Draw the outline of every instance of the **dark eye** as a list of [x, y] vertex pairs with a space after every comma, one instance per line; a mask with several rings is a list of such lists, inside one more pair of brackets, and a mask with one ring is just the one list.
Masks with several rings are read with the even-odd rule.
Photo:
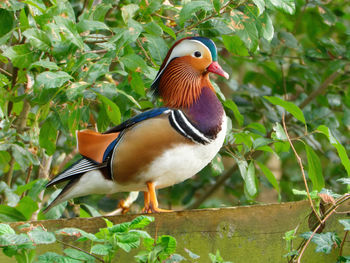
[[201, 52], [199, 51], [195, 51], [194, 54], [194, 56], [198, 58], [202, 56]]

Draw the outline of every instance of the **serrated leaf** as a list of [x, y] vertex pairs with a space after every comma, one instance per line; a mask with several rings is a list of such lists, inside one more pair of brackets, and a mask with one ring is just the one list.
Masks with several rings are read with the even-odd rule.
[[49, 51], [49, 50], [51, 46], [51, 42], [48, 36], [47, 37], [47, 33], [39, 29], [35, 28], [30, 28], [23, 32], [23, 34], [29, 41], [32, 47], [43, 51]]
[[26, 219], [24, 215], [19, 211], [16, 208], [7, 206], [5, 205], [0, 205], [0, 222], [11, 222], [22, 221], [26, 221]]
[[346, 151], [344, 147], [332, 134], [332, 133], [329, 128], [323, 125], [320, 125], [316, 130], [322, 133], [327, 137], [329, 141], [336, 149], [343, 165], [345, 168], [347, 172], [348, 176], [350, 176], [350, 161]]
[[39, 227], [35, 229], [29, 232], [28, 231], [28, 235], [35, 244], [50, 244], [56, 242], [56, 238], [54, 234], [50, 232], [45, 231]]
[[305, 144], [306, 154], [307, 152], [308, 168], [308, 176], [310, 179], [313, 185], [313, 189], [315, 189], [319, 191], [325, 186], [325, 184], [322, 171], [322, 166], [319, 158], [314, 151], [309, 145]]
[[98, 244], [94, 245], [91, 249], [91, 253], [99, 255], [104, 255], [102, 256], [108, 255], [113, 248], [113, 247], [109, 245]]
[[73, 21], [67, 18], [60, 16], [55, 16], [54, 19], [59, 30], [65, 35], [66, 39], [68, 39], [75, 45], [80, 49], [84, 49], [84, 43], [79, 34], [76, 27], [76, 24], [73, 23]]
[[134, 4], [127, 4], [129, 5], [124, 5], [121, 9], [122, 13], [122, 17], [125, 23], [127, 23], [129, 19], [133, 18], [135, 14], [139, 9], [140, 7], [138, 5]]
[[83, 252], [76, 249], [70, 248], [68, 248], [63, 250], [64, 253], [71, 258], [78, 260], [80, 261], [78, 262], [83, 262], [90, 263], [95, 262], [95, 258], [92, 256], [88, 254]]
[[338, 221], [340, 222], [338, 223], [341, 223], [344, 227], [344, 231], [349, 231], [350, 229], [350, 219], [342, 219]]
[[14, 66], [20, 68], [20, 69], [27, 68], [37, 59], [38, 55], [37, 53], [29, 48], [29, 44], [21, 44], [23, 45], [18, 45], [5, 49], [3, 55], [9, 58]]
[[[335, 243], [336, 244], [340, 245], [340, 240], [336, 233], [332, 232], [329, 232], [325, 233], [320, 233], [322, 234], [315, 233], [311, 240], [311, 241], [317, 245], [316, 249], [314, 250], [317, 252], [322, 252], [326, 254], [329, 254], [332, 250], [332, 249]], [[312, 233], [312, 232], [306, 232], [300, 235], [305, 239], [309, 239], [311, 237]]]
[[231, 100], [227, 100], [225, 101], [224, 102], [224, 106], [230, 109], [233, 113], [240, 127], [241, 125], [242, 127], [244, 120], [244, 116], [240, 113], [236, 104]]
[[139, 235], [133, 232], [128, 232], [130, 233], [124, 233], [121, 235], [116, 235], [118, 236], [117, 241], [117, 245], [125, 251], [127, 252], [131, 252], [129, 251], [134, 248], [138, 248], [140, 244], [140, 239]]
[[7, 234], [15, 234], [15, 231], [7, 224], [0, 224], [0, 235]]
[[179, 25], [182, 27], [187, 20], [195, 13], [200, 10], [207, 11], [211, 10], [212, 6], [211, 4], [205, 1], [190, 1], [186, 3], [182, 8], [179, 15], [180, 19], [179, 20]]
[[118, 224], [111, 226], [113, 227], [108, 227], [108, 231], [111, 233], [121, 233], [129, 231], [131, 222], [126, 222]]
[[303, 113], [301, 109], [298, 106], [291, 102], [286, 101], [278, 97], [272, 96], [264, 96], [264, 98], [268, 100], [271, 103], [282, 107], [288, 112], [293, 115], [296, 119], [300, 121], [304, 124], [306, 124], [305, 118]]
[[150, 224], [152, 222], [154, 222], [154, 217], [146, 216], [143, 215], [139, 216], [131, 221], [129, 228], [130, 226], [130, 229], [135, 229], [139, 228], [142, 229], [146, 226]]
[[43, 88], [48, 89], [60, 87], [62, 86], [71, 79], [73, 79], [74, 78], [67, 73], [63, 71], [52, 72], [50, 71], [46, 71], [41, 73], [36, 77], [36, 85]]

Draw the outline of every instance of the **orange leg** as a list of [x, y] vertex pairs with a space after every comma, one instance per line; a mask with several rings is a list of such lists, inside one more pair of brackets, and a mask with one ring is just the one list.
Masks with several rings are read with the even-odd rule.
[[148, 191], [144, 192], [144, 208], [142, 210], [143, 213], [150, 213], [150, 195]]
[[[148, 192], [145, 192], [144, 194], [145, 206], [143, 210], [143, 212], [149, 213], [162, 212], [170, 212], [173, 210], [167, 210], [158, 208], [158, 203], [156, 195], [154, 183], [150, 182], [145, 183], [147, 184]], [[147, 200], [147, 204], [146, 202]]]

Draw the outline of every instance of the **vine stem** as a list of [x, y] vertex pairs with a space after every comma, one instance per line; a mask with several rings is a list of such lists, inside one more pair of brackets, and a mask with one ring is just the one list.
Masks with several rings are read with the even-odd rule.
[[323, 222], [322, 221], [314, 206], [313, 202], [311, 198], [310, 193], [307, 182], [305, 172], [303, 166], [301, 157], [298, 154], [290, 138], [286, 127], [285, 119], [285, 115], [283, 112], [282, 117], [282, 122], [284, 131], [286, 135], [288, 141], [295, 155], [300, 168], [305, 186], [305, 188], [307, 192], [307, 196], [313, 211], [317, 218], [319, 222]]
[[57, 242], [69, 247], [73, 248], [89, 255], [93, 257], [99, 261], [104, 263], [106, 262], [102, 259], [94, 255], [93, 254], [86, 251], [80, 248], [73, 245], [69, 244], [57, 239], [56, 242], [57, 240]]
[[141, 44], [139, 37], [137, 40], [138, 47], [139, 46], [147, 59], [152, 65], [154, 67], [158, 66], [156, 65], [155, 64], [149, 56], [146, 50], [143, 48], [142, 43]]

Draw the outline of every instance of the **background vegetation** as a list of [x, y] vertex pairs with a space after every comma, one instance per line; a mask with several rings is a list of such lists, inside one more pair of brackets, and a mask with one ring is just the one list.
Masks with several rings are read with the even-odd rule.
[[[39, 213], [40, 209], [58, 193], [56, 189], [43, 190], [46, 181], [78, 158], [75, 148], [75, 130], [88, 128], [102, 132], [144, 110], [161, 105], [149, 92], [149, 87], [167, 51], [176, 39], [190, 35], [208, 36], [217, 44], [220, 64], [231, 76], [229, 80], [212, 76], [230, 121], [225, 146], [210, 165], [192, 179], [159, 192], [161, 206], [177, 209], [228, 206], [261, 202], [293, 201], [309, 197], [314, 209], [318, 210], [320, 198], [346, 196], [348, 189], [344, 183], [350, 174], [350, 162], [347, 154], [350, 149], [350, 76], [349, 71], [350, 49], [350, 7], [347, 1], [296, 0], [178, 1], [88, 1], [45, 1], [37, 0], [25, 1], [8, 0], [0, 2], [0, 190], [1, 196], [0, 221], [6, 222], [36, 219], [98, 215], [115, 209], [117, 201], [128, 196], [124, 193], [111, 196], [91, 196], [59, 205], [46, 215]], [[141, 197], [130, 209], [139, 212], [142, 205]]]

